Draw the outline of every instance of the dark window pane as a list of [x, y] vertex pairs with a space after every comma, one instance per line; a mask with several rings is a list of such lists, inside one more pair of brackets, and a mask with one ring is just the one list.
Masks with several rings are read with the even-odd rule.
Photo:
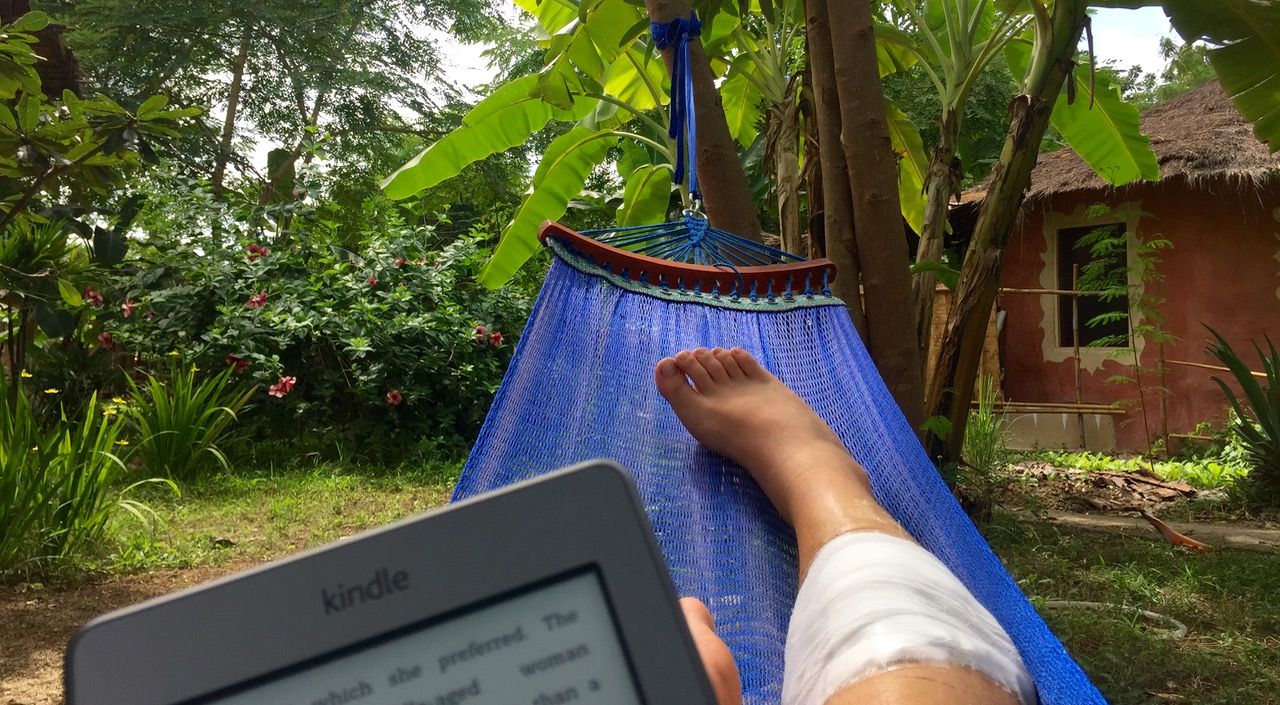
[[[1119, 337], [1124, 343], [1110, 342], [1110, 346], [1122, 347], [1128, 345], [1128, 297], [1122, 296], [1106, 301], [1096, 296], [1080, 296], [1078, 300], [1079, 343], [1083, 347], [1105, 338]], [[1118, 237], [1125, 232], [1125, 224], [1113, 224], [1063, 229], [1058, 231], [1057, 257], [1057, 285], [1059, 289], [1068, 290], [1073, 289], [1073, 266], [1078, 266], [1083, 279], [1085, 267], [1096, 260], [1088, 243], [1081, 242], [1086, 236], [1101, 230], [1107, 230], [1109, 235]], [[1073, 347], [1072, 296], [1058, 296], [1058, 340], [1061, 347]], [[1103, 277], [1118, 282], [1126, 281], [1126, 258], [1123, 250], [1107, 255]], [[1101, 323], [1094, 321], [1098, 316], [1113, 313], [1126, 314], [1126, 317]]]

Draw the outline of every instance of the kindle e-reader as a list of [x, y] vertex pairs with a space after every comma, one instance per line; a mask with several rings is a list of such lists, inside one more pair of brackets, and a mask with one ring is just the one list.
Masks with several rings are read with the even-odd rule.
[[65, 675], [68, 705], [714, 705], [713, 696], [632, 481], [617, 465], [598, 461], [576, 466], [237, 575], [101, 617], [83, 627], [68, 647]]

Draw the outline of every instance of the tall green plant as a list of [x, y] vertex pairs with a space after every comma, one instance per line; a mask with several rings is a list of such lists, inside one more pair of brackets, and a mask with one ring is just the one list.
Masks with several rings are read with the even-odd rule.
[[989, 517], [1000, 474], [1007, 465], [1009, 454], [1004, 415], [996, 411], [998, 391], [993, 377], [984, 376], [979, 379], [978, 407], [971, 411], [965, 430], [963, 460], [957, 473], [957, 479], [973, 515], [982, 518]]
[[1249, 493], [1259, 504], [1280, 505], [1280, 353], [1269, 338], [1264, 336], [1266, 351], [1255, 343], [1254, 348], [1262, 364], [1266, 383], [1260, 383], [1249, 368], [1220, 334], [1210, 327], [1214, 340], [1208, 347], [1208, 352], [1218, 358], [1231, 372], [1243, 393], [1243, 400], [1219, 377], [1212, 378], [1223, 391], [1236, 416], [1229, 427], [1245, 446], [1245, 459], [1253, 467], [1246, 480]]
[[[24, 394], [17, 392], [12, 403], [0, 401], [0, 573], [39, 563], [51, 563], [83, 555], [104, 543], [112, 516], [120, 509], [141, 517], [149, 511], [146, 506], [125, 496], [139, 482], [118, 491], [118, 483], [126, 469], [114, 452], [124, 423], [117, 415], [104, 414], [93, 396], [78, 421], [63, 416], [48, 429], [42, 429]], [[0, 390], [8, 397], [7, 383], [0, 376]]]
[[[947, 208], [963, 174], [955, 162], [969, 94], [990, 63], [1003, 54], [1016, 78], [1024, 84], [1029, 81], [1033, 55], [1048, 35], [1047, 10], [1036, 1], [987, 2], [983, 0], [929, 0], [922, 5], [914, 0], [893, 0], [891, 16], [900, 16], [903, 28], [888, 26], [877, 28], [892, 45], [910, 55], [935, 86], [941, 106], [938, 144], [934, 147], [920, 188], [927, 196], [927, 204], [921, 210], [922, 223], [911, 222], [920, 234], [913, 287], [918, 339], [922, 350], [928, 347], [937, 268], [929, 265], [942, 257]], [[1139, 129], [1137, 108], [1122, 101], [1117, 88], [1091, 70], [1071, 72], [1067, 94], [1054, 100], [1051, 122], [1071, 147], [1109, 184], [1120, 185], [1139, 179], [1159, 180], [1156, 158]]]
[[138, 451], [149, 469], [165, 472], [172, 479], [189, 479], [200, 474], [209, 464], [200, 462], [206, 454], [225, 469], [228, 465], [226, 457], [216, 444], [257, 389], [256, 385], [248, 389], [230, 382], [235, 366], [229, 366], [217, 375], [197, 381], [195, 366], [176, 362], [165, 380], [149, 374], [142, 385], [128, 379], [133, 396], [128, 405], [128, 416], [140, 436]]

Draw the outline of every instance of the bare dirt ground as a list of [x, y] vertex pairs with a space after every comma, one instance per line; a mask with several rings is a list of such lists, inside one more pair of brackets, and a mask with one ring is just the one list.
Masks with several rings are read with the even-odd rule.
[[173, 592], [246, 567], [242, 565], [223, 565], [180, 570], [163, 570], [142, 574], [93, 580], [72, 586], [50, 587], [28, 583], [0, 586], [0, 705], [56, 705], [63, 702], [62, 673], [63, 652], [68, 641], [81, 625], [98, 615], [154, 597]]

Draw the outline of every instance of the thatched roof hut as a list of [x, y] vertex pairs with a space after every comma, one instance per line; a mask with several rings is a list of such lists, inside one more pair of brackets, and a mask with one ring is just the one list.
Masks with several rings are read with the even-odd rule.
[[[1280, 180], [1280, 153], [1272, 154], [1268, 146], [1253, 135], [1252, 129], [1235, 108], [1217, 80], [1212, 80], [1143, 112], [1140, 121], [1142, 132], [1150, 137], [1150, 144], [1158, 159], [1163, 181], [1181, 180], [1194, 187], [1221, 185], [1243, 190], [1255, 189]], [[1026, 197], [1027, 205], [1031, 206], [1051, 195], [1075, 191], [1125, 189], [1107, 184], [1071, 149], [1065, 148], [1039, 156]], [[966, 194], [961, 203], [981, 201], [986, 187], [985, 183]]]
[[[1148, 450], [1155, 435], [1194, 437], [1201, 422], [1221, 423], [1225, 415], [1224, 397], [1201, 364], [1217, 364], [1205, 351], [1208, 324], [1242, 350], [1263, 334], [1275, 337], [1280, 325], [1280, 159], [1259, 141], [1215, 80], [1143, 112], [1140, 123], [1158, 159], [1162, 180], [1110, 187], [1070, 149], [1040, 155], [1026, 199], [1004, 249], [999, 305], [1006, 318], [1000, 342], [1003, 391], [1009, 400], [1027, 405], [1084, 403], [1122, 406], [1119, 416], [1087, 415], [1088, 428], [1066, 414], [1037, 412], [1018, 422], [1023, 444], [1045, 446], [1062, 445], [1130, 451]], [[1055, 293], [1075, 287], [1081, 269], [1096, 264], [1129, 283], [1131, 296], [1143, 296], [1141, 306], [1122, 299], [1074, 298]], [[956, 237], [968, 236], [983, 196], [978, 188], [951, 211]], [[1097, 231], [1126, 235], [1124, 250], [1101, 255], [1080, 243]], [[1135, 355], [1141, 368], [1162, 372], [1142, 385], [1113, 383]], [[1089, 325], [1101, 315], [1127, 314], [1132, 320], [1108, 334], [1103, 324]], [[1136, 324], [1157, 312], [1149, 321], [1167, 336], [1159, 340]], [[1142, 246], [1159, 240], [1158, 256]]]

